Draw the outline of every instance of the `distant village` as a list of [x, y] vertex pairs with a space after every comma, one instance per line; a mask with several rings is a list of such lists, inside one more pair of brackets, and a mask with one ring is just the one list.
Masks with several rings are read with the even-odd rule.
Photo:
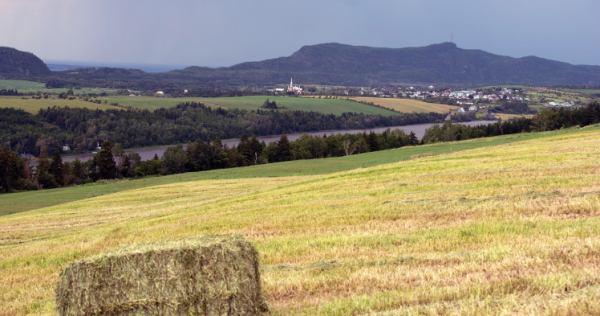
[[317, 88], [307, 90], [302, 86], [295, 86], [292, 79], [289, 85], [285, 88], [278, 87], [274, 88], [269, 88], [265, 91], [273, 94], [302, 95], [321, 95], [344, 96], [356, 96], [390, 98], [409, 98], [423, 100], [437, 103], [441, 103], [461, 106], [457, 112], [476, 111], [481, 108], [485, 109], [485, 104], [506, 101], [534, 103], [544, 106], [553, 107], [570, 107], [579, 104], [574, 100], [566, 100], [563, 102], [558, 102], [550, 100], [542, 102], [532, 99], [528, 96], [528, 91], [516, 89], [504, 88], [493, 88], [470, 90], [455, 90], [444, 88], [439, 89], [431, 85], [427, 87], [402, 86], [392, 87], [350, 88], [338, 89], [332, 88], [317, 91]]

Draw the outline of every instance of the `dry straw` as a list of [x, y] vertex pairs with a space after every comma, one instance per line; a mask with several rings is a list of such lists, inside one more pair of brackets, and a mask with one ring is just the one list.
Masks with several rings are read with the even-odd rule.
[[210, 236], [134, 246], [71, 263], [62, 274], [56, 289], [57, 310], [60, 316], [89, 315], [254, 315], [269, 310], [261, 294], [258, 254], [252, 244], [240, 236], [228, 236]]

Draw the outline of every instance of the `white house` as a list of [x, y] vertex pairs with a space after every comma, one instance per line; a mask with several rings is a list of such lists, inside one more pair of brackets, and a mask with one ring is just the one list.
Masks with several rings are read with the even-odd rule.
[[64, 146], [62, 146], [62, 150], [65, 152], [66, 151], [70, 151], [70, 146], [66, 145]]
[[473, 105], [469, 107], [469, 111], [477, 111], [477, 106]]
[[462, 107], [460, 108], [459, 108], [457, 112], [460, 113], [465, 113], [465, 111]]

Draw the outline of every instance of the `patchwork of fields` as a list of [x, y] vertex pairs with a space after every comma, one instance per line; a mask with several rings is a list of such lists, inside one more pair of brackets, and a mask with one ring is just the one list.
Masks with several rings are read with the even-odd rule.
[[392, 109], [399, 112], [418, 112], [416, 113], [426, 112], [447, 113], [451, 110], [456, 110], [460, 107], [450, 105], [429, 103], [417, 100], [411, 99], [389, 98], [360, 97], [354, 97], [350, 99], [365, 102], [373, 102], [374, 104], [382, 106], [386, 108]]
[[[343, 315], [390, 311], [395, 315], [432, 314], [530, 314], [583, 315], [600, 313], [600, 186], [599, 182], [600, 129], [596, 127], [569, 131], [544, 133], [542, 137], [491, 147], [479, 148], [331, 174], [237, 179], [220, 179], [173, 183], [127, 191], [0, 217], [0, 315], [28, 314], [53, 315], [54, 285], [60, 272], [70, 261], [136, 243], [218, 233], [240, 233], [256, 245], [261, 257], [264, 292], [274, 315]], [[279, 164], [290, 167], [297, 162]]]
[[322, 113], [339, 115], [345, 112], [352, 112], [370, 114], [393, 115], [397, 113], [383, 109], [340, 99], [330, 99], [287, 97], [259, 96], [230, 97], [210, 98], [166, 98], [144, 97], [114, 96], [108, 97], [109, 103], [116, 102], [124, 106], [130, 106], [134, 108], [141, 109], [155, 110], [164, 107], [172, 107], [183, 102], [201, 102], [208, 106], [214, 106], [226, 108], [235, 108], [249, 110], [258, 110], [268, 97], [270, 101], [276, 101], [277, 105], [291, 111], [313, 111]]

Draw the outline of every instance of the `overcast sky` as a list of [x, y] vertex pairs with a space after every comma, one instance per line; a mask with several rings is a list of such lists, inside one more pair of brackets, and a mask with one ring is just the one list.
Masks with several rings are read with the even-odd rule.
[[396, 48], [421, 46], [449, 41], [452, 32], [454, 41], [460, 48], [479, 49], [497, 54], [518, 57], [530, 55], [572, 63], [600, 65], [600, 0], [572, 0], [568, 1], [546, 0], [459, 0], [455, 1], [441, 0], [373, 0], [369, 1], [347, 0], [259, 1], [237, 0], [204, 1], [180, 0], [165, 1], [145, 0], [0, 0], [0, 46], [7, 46], [34, 53], [45, 60], [90, 61], [114, 63], [134, 63], [213, 66], [227, 66], [246, 61], [254, 61], [290, 55], [304, 45], [333, 42], [355, 45]]

